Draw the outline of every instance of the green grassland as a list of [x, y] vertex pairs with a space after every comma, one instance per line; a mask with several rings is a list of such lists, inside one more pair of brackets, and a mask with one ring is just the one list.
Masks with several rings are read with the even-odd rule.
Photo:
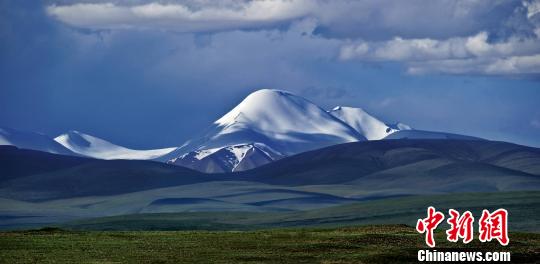
[[61, 224], [56, 227], [37, 230], [13, 231], [0, 233], [0, 263], [408, 263], [416, 263], [417, 250], [425, 248], [423, 235], [417, 233], [412, 227], [418, 218], [425, 217], [427, 206], [432, 205], [446, 214], [449, 207], [460, 211], [469, 210], [477, 217], [482, 209], [506, 208], [509, 212], [510, 245], [503, 247], [496, 242], [480, 243], [477, 238], [468, 244], [446, 242], [445, 235], [446, 223], [441, 224], [436, 234], [437, 250], [466, 251], [511, 251], [513, 263], [533, 263], [540, 259], [540, 192], [501, 192], [497, 193], [465, 193], [448, 195], [412, 196], [368, 201], [314, 210], [287, 212], [197, 212], [126, 215], [82, 220]]
[[[410, 227], [402, 225], [375, 225], [370, 226], [323, 229], [311, 229], [298, 228], [249, 231], [67, 231], [55, 229], [49, 229], [33, 231], [17, 231], [0, 233], [0, 262], [5, 263], [409, 263], [415, 263], [418, 250], [424, 248], [423, 236]], [[500, 246], [497, 242], [479, 243], [477, 239], [468, 244], [445, 242], [444, 231], [440, 230], [436, 235], [437, 249], [459, 251], [511, 251], [513, 263], [532, 263], [540, 259], [540, 234], [510, 233], [511, 242], [507, 247]]]
[[438, 210], [447, 214], [449, 207], [460, 211], [471, 210], [478, 220], [482, 209], [494, 210], [500, 208], [506, 208], [509, 213], [509, 227], [510, 231], [531, 232], [540, 232], [540, 192], [536, 191], [526, 192], [470, 193], [464, 193], [444, 195], [412, 196], [366, 201], [314, 210], [287, 212], [194, 212], [147, 214], [138, 214], [82, 220], [59, 225], [62, 229], [79, 230], [252, 230], [268, 228], [301, 227], [338, 227], [356, 225], [391, 224], [405, 224], [411, 226], [415, 224], [418, 218], [425, 217], [427, 206], [435, 206]]

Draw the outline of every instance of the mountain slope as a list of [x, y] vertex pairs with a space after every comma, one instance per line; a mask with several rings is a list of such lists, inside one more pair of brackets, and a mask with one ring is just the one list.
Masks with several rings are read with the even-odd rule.
[[193, 151], [171, 160], [170, 163], [181, 166], [209, 173], [217, 173], [241, 171], [252, 169], [279, 159], [283, 157], [283, 155], [260, 143], [252, 143], [246, 144], [235, 145], [217, 148]]
[[31, 132], [21, 131], [13, 129], [0, 127], [0, 145], [8, 145], [15, 146], [19, 148], [24, 149], [36, 150], [55, 154], [72, 155], [76, 154], [63, 146], [47, 136], [43, 134]]
[[84, 156], [107, 160], [112, 159], [152, 160], [157, 159], [175, 150], [177, 148], [169, 148], [149, 150], [135, 150], [116, 145], [105, 140], [89, 135], [76, 131], [70, 131], [57, 137], [54, 140], [73, 152]]
[[379, 120], [366, 112], [360, 108], [346, 107], [342, 106], [338, 106], [328, 112], [337, 118], [341, 120], [353, 128], [369, 140], [380, 140], [397, 131], [405, 129], [411, 129], [409, 126], [399, 123], [394, 126], [390, 126]]
[[399, 130], [401, 131], [396, 131], [385, 137], [384, 139], [450, 139], [471, 140], [485, 140], [480, 138], [475, 137], [449, 133], [419, 130]]
[[[459, 185], [476, 181], [491, 190], [531, 188], [540, 188], [540, 175], [537, 168], [540, 163], [540, 149], [502, 142], [474, 140], [425, 139], [403, 140], [387, 140], [360, 142], [337, 145], [300, 154], [279, 160], [248, 172], [240, 173], [238, 177], [265, 183], [291, 186], [325, 184], [353, 184], [373, 190], [381, 190], [394, 188], [412, 190], [428, 189], [445, 191], [463, 188]], [[471, 190], [485, 188], [480, 185], [474, 185]], [[429, 182], [429, 186], [420, 187], [422, 181]]]
[[376, 118], [360, 108], [338, 106], [328, 112], [353, 128], [363, 135], [369, 140], [394, 139], [451, 139], [474, 140], [483, 140], [480, 138], [456, 134], [442, 132], [428, 131], [413, 129], [409, 126], [403, 123], [387, 124]]
[[199, 229], [206, 230], [210, 228], [227, 230], [236, 229], [242, 230], [249, 229], [316, 226], [320, 227], [343, 226], [352, 226], [370, 224], [378, 224], [399, 223], [414, 226], [420, 215], [425, 212], [427, 206], [436, 205], [438, 210], [445, 212], [451, 208], [460, 211], [470, 210], [475, 215], [481, 214], [481, 209], [494, 210], [502, 207], [508, 210], [512, 216], [512, 220], [509, 224], [512, 230], [539, 232], [540, 228], [537, 224], [540, 219], [540, 192], [536, 191], [525, 192], [469, 193], [420, 196], [400, 197], [381, 200], [355, 203], [312, 210], [287, 212], [268, 212], [264, 213], [256, 212], [216, 212], [208, 213], [190, 212], [159, 214], [135, 214], [93, 219], [88, 219], [66, 223], [64, 227], [79, 230], [188, 230]]
[[369, 200], [379, 200], [403, 196], [471, 192], [490, 192], [540, 190], [540, 175], [538, 170], [540, 162], [540, 149], [501, 142], [461, 140], [384, 140], [357, 142], [332, 146], [284, 158], [248, 171], [219, 174], [205, 174], [184, 168], [151, 161], [123, 160], [102, 160], [58, 155], [6, 146], [0, 148], [0, 227], [7, 224], [56, 222], [65, 219], [151, 212], [232, 211], [284, 211], [312, 209]]
[[414, 130], [402, 123], [386, 124], [360, 108], [344, 107], [339, 106], [328, 112], [306, 99], [288, 92], [277, 90], [264, 89], [252, 93], [233, 109], [213, 123], [202, 135], [187, 142], [180, 147], [146, 150], [135, 150], [120, 146], [99, 138], [76, 131], [71, 131], [55, 138], [54, 141], [43, 135], [22, 132], [12, 133], [7, 130], [0, 130], [0, 144], [7, 144], [59, 154], [77, 155], [101, 159], [153, 160], [186, 167], [210, 173], [235, 172], [249, 170], [285, 157], [308, 151], [344, 143], [370, 140], [393, 139], [461, 139], [472, 140], [477, 138], [441, 132]]
[[264, 89], [255, 92], [246, 97], [240, 104], [215, 122], [205, 135], [195, 140], [189, 142], [183, 147], [174, 152], [178, 155], [170, 160], [172, 164], [185, 164], [181, 158], [197, 155], [189, 152], [220, 148], [236, 145], [259, 143], [285, 156], [291, 155], [306, 151], [342, 143], [367, 140], [366, 138], [348, 125], [344, 123], [313, 103], [303, 98], [284, 91]]
[[179, 185], [216, 180], [213, 176], [204, 174], [185, 168], [152, 161], [134, 160], [104, 160], [58, 155], [27, 150], [21, 150], [13, 147], [3, 146], [0, 149], [0, 197], [7, 197], [25, 201], [55, 199], [73, 197], [109, 195], [119, 194]]
[[57, 222], [69, 219], [149, 212], [240, 211], [293, 211], [320, 208], [369, 200], [384, 200], [394, 197], [420, 195], [418, 199], [423, 200], [423, 195], [448, 193], [540, 190], [540, 174], [537, 169], [540, 162], [540, 149], [499, 142], [463, 140], [384, 140], [348, 143], [316, 150], [285, 158], [249, 171], [220, 174], [205, 174], [184, 168], [151, 161], [121, 160], [100, 160], [58, 155], [6, 146], [0, 148], [0, 226]]
[[54, 155], [50, 153], [39, 151], [23, 149], [20, 149], [14, 146], [0, 146], [0, 185], [4, 182], [9, 180], [31, 175], [49, 172], [74, 167], [82, 164], [88, 161], [89, 159], [76, 156], [58, 155]]
[[[319, 188], [325, 192], [337, 191], [332, 195], [339, 195], [343, 190], [347, 190], [347, 199], [361, 194], [398, 195], [430, 192], [483, 191], [500, 191], [540, 189], [540, 175], [537, 168], [540, 163], [540, 149], [521, 146], [504, 142], [453, 140], [384, 140], [342, 144], [287, 157], [249, 171], [221, 174], [204, 174], [180, 167], [149, 161], [97, 160], [56, 155], [7, 147], [0, 148], [0, 156], [7, 165], [10, 159], [33, 161], [31, 163], [17, 162], [0, 168], [0, 197], [24, 199], [56, 199], [62, 197], [109, 195], [211, 181], [220, 182], [243, 181], [248, 182], [246, 189], [252, 191], [256, 183], [269, 184], [289, 188], [293, 186], [309, 186], [324, 185]], [[202, 189], [195, 189], [202, 199], [213, 194]], [[60, 161], [56, 164], [50, 162], [52, 156]]]

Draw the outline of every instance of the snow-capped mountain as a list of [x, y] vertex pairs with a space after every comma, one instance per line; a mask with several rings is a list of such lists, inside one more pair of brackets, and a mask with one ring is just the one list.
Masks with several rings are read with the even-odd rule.
[[247, 170], [272, 162], [283, 157], [283, 155], [271, 149], [265, 145], [260, 143], [253, 143], [249, 144], [245, 144], [235, 145], [218, 148], [199, 150], [190, 152], [172, 160], [171, 163], [185, 167], [191, 168], [200, 171], [211, 173], [231, 172]]
[[328, 112], [306, 99], [288, 92], [278, 90], [264, 89], [248, 95], [243, 101], [222, 117], [215, 121], [205, 133], [179, 147], [148, 150], [136, 150], [123, 147], [93, 136], [72, 130], [53, 139], [43, 134], [0, 128], [0, 145], [13, 145], [22, 148], [44, 151], [57, 154], [74, 155], [103, 159], [132, 159], [160, 161], [210, 173], [233, 172], [251, 169], [288, 156], [311, 150], [342, 143], [370, 140], [405, 139], [457, 139], [478, 140], [479, 138], [441, 132], [416, 130], [403, 123], [387, 124], [360, 108], [338, 106]]
[[70, 155], [76, 155], [74, 153], [49, 137], [43, 134], [32, 132], [20, 131], [15, 129], [5, 128], [0, 128], [0, 145], [10, 145], [15, 146], [19, 148], [24, 149], [36, 150], [55, 154]]
[[[193, 141], [189, 142], [174, 152], [180, 154], [169, 162], [178, 165], [192, 164], [192, 158], [196, 156], [202, 151], [207, 151], [211, 149], [222, 149], [227, 147], [239, 145], [248, 146], [263, 146], [267, 149], [271, 149], [278, 157], [291, 155], [306, 151], [342, 143], [367, 140], [365, 137], [353, 128], [306, 99], [284, 91], [267, 89], [263, 89], [255, 92], [246, 97], [240, 104], [215, 122], [205, 135]], [[258, 147], [252, 147], [254, 151], [263, 149]], [[225, 163], [220, 167], [228, 167]], [[240, 164], [241, 160], [234, 161]], [[235, 170], [242, 168], [237, 166]]]
[[57, 137], [54, 140], [66, 148], [73, 152], [84, 156], [101, 159], [123, 159], [146, 160], [155, 160], [175, 150], [177, 148], [168, 148], [148, 150], [135, 150], [116, 145], [112, 143], [102, 139], [76, 131], [70, 131]]
[[480, 138], [456, 134], [441, 132], [418, 130], [412, 128], [408, 125], [398, 122], [399, 123], [389, 124], [385, 123], [360, 108], [338, 106], [328, 112], [352, 127], [369, 140], [409, 139], [450, 139], [473, 140], [481, 140]]
[[388, 124], [371, 115], [360, 108], [338, 106], [328, 112], [306, 99], [288, 92], [278, 90], [264, 89], [250, 94], [238, 105], [222, 117], [213, 123], [203, 136], [188, 142], [178, 149], [162, 157], [169, 159], [168, 163], [187, 167], [205, 172], [225, 172], [247, 170], [287, 156], [332, 145], [357, 141], [395, 139], [405, 138], [414, 139], [478, 139], [476, 138], [446, 133], [415, 130], [403, 123]]
[[369, 114], [361, 108], [346, 107], [342, 106], [338, 106], [328, 112], [334, 116], [347, 124], [364, 136], [369, 140], [379, 140], [384, 138], [397, 131], [402, 130], [410, 130], [411, 128], [405, 124], [399, 123], [395, 125], [388, 125], [376, 118]]

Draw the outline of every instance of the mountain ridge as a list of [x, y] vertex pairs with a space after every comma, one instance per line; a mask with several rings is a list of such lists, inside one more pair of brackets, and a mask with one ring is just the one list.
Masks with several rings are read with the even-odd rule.
[[[177, 152], [187, 152], [189, 156], [195, 156], [197, 152], [220, 147], [224, 148], [237, 145], [261, 144], [277, 153], [279, 157], [292, 155], [306, 151], [342, 143], [367, 140], [366, 138], [351, 127], [312, 102], [304, 98], [282, 90], [262, 89], [250, 94], [235, 107], [213, 123], [208, 133], [198, 139], [191, 141]], [[186, 157], [185, 153], [174, 158], [169, 161], [173, 164], [188, 166], [193, 163], [183, 161], [181, 157]], [[214, 157], [214, 160], [223, 160], [223, 157]], [[258, 165], [262, 165], [275, 160], [272, 159]], [[220, 170], [211, 170], [205, 172], [220, 172]], [[215, 152], [212, 157], [221, 153]], [[222, 162], [222, 167], [227, 167]], [[199, 167], [195, 164], [192, 168]]]
[[315, 209], [361, 201], [387, 199], [392, 197], [471, 192], [495, 192], [540, 190], [540, 149], [497, 141], [422, 139], [411, 140], [403, 139], [354, 142], [331, 146], [290, 156], [250, 170], [237, 172], [208, 174], [185, 168], [153, 161], [135, 160], [104, 160], [60, 155], [30, 150], [24, 150], [11, 146], [0, 146], [0, 216], [0, 224], [15, 223], [57, 222], [61, 219], [66, 219], [139, 213], [231, 211], [270, 212]]
[[157, 159], [170, 153], [176, 149], [176, 147], [159, 149], [145, 150], [137, 150], [131, 149], [117, 145], [103, 139], [80, 132], [75, 130], [71, 130], [54, 138], [54, 140], [73, 152], [88, 157], [104, 159], [125, 159], [148, 160], [152, 160]]
[[[5, 144], [55, 153], [105, 159], [152, 160], [187, 167], [204, 172], [217, 173], [248, 170], [273, 162], [282, 158], [304, 152], [344, 143], [372, 140], [411, 139], [457, 139], [480, 140], [480, 138], [442, 132], [416, 130], [402, 123], [387, 124], [361, 108], [338, 106], [328, 111], [307, 99], [286, 91], [271, 89], [261, 89], [250, 94], [231, 110], [217, 120], [199, 136], [191, 139], [179, 147], [144, 150], [137, 150], [117, 145], [106, 140], [74, 130], [67, 132], [52, 139], [43, 134], [19, 132], [10, 134], [0, 128], [0, 145]], [[8, 143], [7, 136], [12, 139]]]
[[385, 138], [391, 134], [400, 130], [406, 129], [410, 130], [411, 128], [407, 125], [398, 122], [395, 126], [390, 126], [371, 115], [362, 108], [343, 106], [337, 106], [328, 112], [353, 128], [364, 136], [369, 140], [380, 140]]
[[62, 145], [45, 135], [40, 133], [23, 131], [15, 129], [4, 127], [0, 127], [0, 145], [5, 145], [16, 146], [20, 148], [29, 149], [47, 152], [55, 154], [74, 155], [78, 155]]

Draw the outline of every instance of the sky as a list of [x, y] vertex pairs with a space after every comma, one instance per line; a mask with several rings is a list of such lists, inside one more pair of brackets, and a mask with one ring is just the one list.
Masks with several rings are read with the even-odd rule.
[[386, 122], [402, 122], [418, 129], [451, 132], [540, 147], [540, 1], [462, 0], [382, 0], [378, 1], [320, 0], [298, 0], [252, 1], [248, 0], [122, 1], [109, 0], [89, 1], [68, 1], [56, 0], [34, 1], [0, 0], [0, 126], [39, 132], [54, 136], [69, 130], [79, 130], [131, 148], [150, 148], [176, 146], [197, 135], [253, 91], [263, 88], [287, 90], [329, 109], [337, 105], [360, 107]]

